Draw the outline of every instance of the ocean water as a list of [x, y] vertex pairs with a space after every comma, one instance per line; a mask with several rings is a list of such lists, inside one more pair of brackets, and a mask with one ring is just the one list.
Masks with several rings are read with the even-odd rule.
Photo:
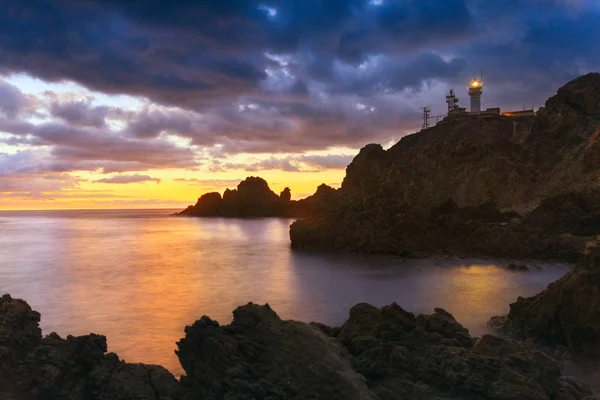
[[544, 289], [550, 283], [566, 273], [567, 266], [546, 265], [519, 272], [506, 270], [506, 262], [474, 260], [441, 261], [308, 253], [291, 251], [289, 243], [289, 219], [257, 219], [185, 218], [169, 216], [174, 210], [102, 210], [98, 211], [44, 211], [0, 212], [0, 292], [24, 299], [42, 314], [41, 326], [45, 334], [55, 331], [61, 335], [99, 333], [107, 336], [109, 349], [127, 361], [160, 364], [177, 374], [183, 373], [174, 352], [175, 342], [184, 335], [184, 328], [205, 314], [225, 325], [231, 321], [233, 308], [248, 302], [269, 303], [282, 318], [339, 325], [346, 319], [349, 308], [360, 302], [368, 302], [378, 306], [396, 302], [409, 311], [420, 313], [432, 311], [435, 306], [445, 308], [475, 335], [487, 332], [486, 323], [491, 316], [505, 313], [518, 296], [529, 296]]

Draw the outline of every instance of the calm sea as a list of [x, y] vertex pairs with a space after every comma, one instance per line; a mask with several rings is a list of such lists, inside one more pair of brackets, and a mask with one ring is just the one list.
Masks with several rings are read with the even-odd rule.
[[413, 312], [431, 312], [434, 307], [446, 308], [475, 335], [486, 332], [485, 324], [491, 316], [508, 312], [508, 304], [520, 296], [529, 296], [543, 289], [566, 272], [565, 266], [545, 266], [540, 270], [513, 272], [504, 269], [505, 263], [473, 260], [449, 261], [419, 260], [415, 261], [390, 258], [297, 253], [290, 250], [288, 232], [290, 219], [255, 219], [249, 220], [208, 218], [200, 219], [171, 217], [172, 210], [103, 210], [98, 211], [0, 212], [0, 292], [24, 299], [35, 309], [42, 313], [42, 328], [45, 333], [55, 331], [61, 335], [99, 333], [108, 336], [109, 351], [117, 352], [125, 361], [161, 364], [179, 375], [181, 369], [174, 353], [176, 341], [183, 336], [184, 327], [204, 315], [229, 324], [233, 308], [251, 301], [270, 304], [282, 318], [321, 322], [336, 326], [344, 322], [350, 307], [359, 302], [367, 302], [380, 306], [394, 302]]

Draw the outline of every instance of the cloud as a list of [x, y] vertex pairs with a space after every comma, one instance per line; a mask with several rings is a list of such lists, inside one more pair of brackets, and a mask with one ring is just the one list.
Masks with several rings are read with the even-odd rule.
[[40, 170], [39, 165], [41, 155], [32, 151], [22, 151], [12, 154], [0, 153], [0, 196], [5, 197], [12, 197], [32, 199], [50, 199], [54, 198], [65, 190], [70, 189], [78, 189], [80, 186], [81, 179], [75, 176], [63, 173], [50, 173]]
[[109, 107], [103, 106], [92, 107], [88, 101], [80, 100], [82, 101], [56, 102], [51, 104], [50, 111], [53, 116], [61, 118], [65, 121], [73, 125], [90, 126], [101, 128], [106, 126], [106, 122], [105, 120], [109, 111]]
[[56, 122], [47, 122], [36, 124], [22, 121], [18, 122], [0, 119], [0, 130], [21, 138], [16, 140], [26, 143], [51, 147], [50, 155], [57, 161], [53, 164], [59, 166], [62, 171], [83, 169], [94, 170], [102, 167], [106, 172], [132, 170], [144, 170], [152, 168], [183, 168], [197, 165], [194, 151], [188, 148], [179, 147], [165, 139], [143, 140], [128, 137], [106, 129], [101, 129], [94, 127], [82, 127]]
[[282, 157], [273, 157], [247, 164], [225, 163], [224, 164], [218, 163], [215, 165], [216, 169], [243, 169], [250, 172], [265, 170], [280, 170], [290, 172], [316, 172], [331, 169], [343, 169], [353, 160], [353, 155], [347, 155], [331, 154], [329, 155], [297, 155]]
[[174, 181], [191, 183], [202, 186], [207, 187], [227, 187], [236, 186], [244, 179], [208, 179], [186, 178], [175, 178]]
[[124, 184], [137, 183], [151, 181], [158, 183], [160, 183], [161, 179], [156, 178], [146, 175], [132, 174], [134, 175], [118, 175], [113, 177], [100, 179], [93, 182], [101, 183]]
[[[427, 105], [443, 113], [445, 92], [453, 86], [465, 104], [465, 83], [484, 66], [484, 105], [511, 108], [540, 104], [561, 84], [578, 75], [600, 68], [600, 30], [596, 29], [600, 14], [596, 2], [581, 0], [509, 0], [498, 2], [479, 0], [385, 0], [377, 3], [369, 0], [304, 0], [158, 1], [70, 0], [35, 2], [5, 0], [0, 18], [0, 74], [7, 78], [0, 81], [0, 140], [4, 145], [45, 149], [45, 156], [34, 164], [39, 171], [62, 173], [81, 170], [109, 173], [138, 172], [163, 168], [199, 168], [198, 158], [203, 156], [210, 171], [238, 168], [250, 170], [318, 171], [329, 168], [342, 168], [348, 158], [300, 158], [303, 152], [340, 147], [358, 148], [369, 142], [390, 142], [420, 127], [420, 108]], [[48, 82], [76, 82], [93, 91], [66, 97], [50, 93], [37, 100], [19, 90], [10, 79], [15, 74], [28, 74]], [[105, 100], [101, 105], [101, 94], [134, 96], [141, 105], [128, 110]], [[239, 154], [256, 154], [257, 160], [241, 166], [227, 160]]]
[[30, 103], [28, 99], [16, 86], [11, 84], [0, 78], [0, 112], [10, 119], [15, 118], [20, 111]]

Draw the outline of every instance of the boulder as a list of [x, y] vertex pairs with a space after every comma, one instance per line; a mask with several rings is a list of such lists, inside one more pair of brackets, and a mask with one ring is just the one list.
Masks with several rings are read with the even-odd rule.
[[233, 322], [227, 326], [222, 326], [205, 316], [191, 326], [186, 327], [186, 337], [177, 343], [177, 353], [186, 372], [182, 384], [200, 399], [248, 399], [252, 398], [271, 399], [376, 399], [367, 386], [365, 378], [353, 370], [351, 358], [347, 351], [315, 326], [293, 321], [282, 321], [268, 305], [261, 306], [250, 303], [235, 310]]

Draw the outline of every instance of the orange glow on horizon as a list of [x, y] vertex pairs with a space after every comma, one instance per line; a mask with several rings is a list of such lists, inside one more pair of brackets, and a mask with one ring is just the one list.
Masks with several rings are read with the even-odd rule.
[[337, 188], [341, 185], [345, 172], [344, 168], [316, 172], [289, 172], [277, 170], [270, 170], [250, 172], [240, 170], [215, 173], [204, 173], [176, 170], [155, 170], [142, 173], [161, 180], [160, 183], [153, 181], [123, 184], [117, 184], [94, 182], [104, 175], [87, 173], [73, 174], [82, 179], [79, 186], [55, 192], [47, 192], [35, 193], [35, 196], [22, 195], [0, 196], [0, 210], [56, 210], [79, 209], [149, 209], [156, 208], [183, 209], [189, 205], [195, 203], [202, 194], [215, 191], [222, 194], [226, 188], [234, 189], [240, 181], [249, 176], [259, 176], [266, 180], [273, 191], [278, 194], [286, 187], [291, 188], [293, 200], [303, 198], [314, 193], [319, 184], [324, 183]]

